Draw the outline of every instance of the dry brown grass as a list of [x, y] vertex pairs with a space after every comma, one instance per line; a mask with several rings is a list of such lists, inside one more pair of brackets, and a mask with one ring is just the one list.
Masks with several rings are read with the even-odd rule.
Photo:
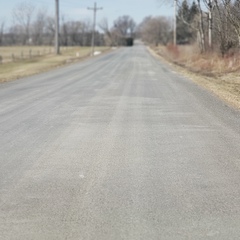
[[230, 105], [240, 109], [240, 59], [239, 55], [234, 55], [223, 58], [217, 53], [210, 53], [200, 54], [194, 46], [184, 46], [176, 47], [172, 46], [164, 47], [163, 46], [156, 48], [151, 48], [157, 56], [169, 63], [175, 63], [171, 66], [173, 67], [191, 79], [196, 83], [211, 91], [220, 98], [230, 104]]
[[[16, 60], [13, 62], [9, 62], [0, 64], [0, 82], [4, 82], [15, 79], [35, 74], [49, 70], [58, 66], [78, 61], [87, 57], [90, 56], [91, 51], [91, 47], [71, 47], [73, 48], [68, 48], [61, 52], [61, 55], [57, 56], [52, 54], [43, 55], [22, 60]], [[14, 52], [19, 52], [24, 51], [22, 47], [12, 47], [8, 48], [1, 48], [2, 52], [9, 55], [9, 52], [16, 51]], [[108, 50], [110, 48], [104, 47], [97, 47], [95, 51], [99, 51], [103, 52]], [[38, 47], [36, 47], [35, 51], [40, 51]]]
[[[50, 54], [54, 52], [54, 48], [50, 46], [4, 46], [0, 46], [0, 56], [2, 57], [3, 61], [3, 63], [9, 62], [13, 60], [27, 59], [31, 57], [37, 56], [46, 55]], [[68, 49], [70, 48], [62, 48], [62, 52]]]
[[215, 75], [219, 76], [219, 75], [228, 73], [240, 70], [240, 55], [238, 54], [233, 55], [228, 55], [223, 58], [221, 55], [215, 52], [207, 52], [203, 54], [200, 54], [196, 46], [188, 45], [175, 47], [171, 45], [166, 46], [168, 47], [163, 47], [155, 48], [155, 51], [169, 60], [177, 64], [185, 67], [194, 72], [198, 72], [202, 74], [209, 75]]

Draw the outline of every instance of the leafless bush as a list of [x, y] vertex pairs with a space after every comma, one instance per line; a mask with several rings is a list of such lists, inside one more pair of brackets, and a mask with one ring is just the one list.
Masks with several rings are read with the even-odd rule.
[[28, 42], [30, 38], [30, 34], [31, 26], [34, 14], [35, 8], [35, 7], [32, 3], [28, 2], [22, 2], [18, 4], [17, 4], [12, 13], [14, 22], [15, 22], [18, 27], [19, 31], [22, 36], [22, 44], [24, 44], [24, 45]]
[[157, 46], [158, 44], [162, 44], [166, 45], [169, 41], [171, 37], [171, 23], [169, 19], [165, 17], [154, 17], [148, 16], [150, 17], [146, 17], [140, 25], [139, 27], [139, 31], [142, 38], [145, 42], [156, 45]]

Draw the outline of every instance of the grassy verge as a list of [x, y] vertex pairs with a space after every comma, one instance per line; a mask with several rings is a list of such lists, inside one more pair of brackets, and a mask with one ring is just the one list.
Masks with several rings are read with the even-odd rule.
[[[74, 47], [72, 48], [66, 49], [62, 51], [61, 55], [57, 56], [53, 54], [49, 54], [38, 56], [33, 56], [31, 59], [17, 60], [13, 62], [7, 62], [0, 65], [0, 82], [4, 82], [24, 77], [28, 76], [47, 71], [56, 67], [71, 63], [76, 62], [90, 56], [91, 48], [87, 47]], [[107, 47], [97, 47], [96, 51], [104, 52], [110, 49]], [[16, 47], [15, 50], [16, 52]]]
[[193, 47], [187, 46], [180, 47], [176, 48], [172, 46], [170, 47], [161, 47], [155, 48], [150, 48], [150, 51], [159, 58], [169, 64], [175, 69], [181, 73], [189, 78], [196, 83], [207, 89], [232, 106], [236, 108], [240, 109], [240, 60], [239, 56], [232, 56], [224, 58], [214, 53], [209, 53], [202, 55], [195, 51]]

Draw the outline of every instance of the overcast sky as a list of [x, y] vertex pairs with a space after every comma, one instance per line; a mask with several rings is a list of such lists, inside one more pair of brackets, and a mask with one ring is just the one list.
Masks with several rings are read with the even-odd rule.
[[[98, 22], [105, 17], [108, 18], [110, 24], [118, 17], [124, 15], [131, 15], [138, 24], [146, 16], [152, 15], [153, 16], [172, 16], [173, 12], [172, 4], [166, 5], [161, 5], [159, 0], [96, 0], [99, 7], [103, 7], [103, 10], [99, 11], [97, 18]], [[92, 11], [87, 10], [87, 7], [93, 7], [94, 0], [59, 0], [60, 4], [60, 8], [61, 14], [65, 14], [66, 20], [71, 20], [92, 19]], [[0, 3], [0, 20], [5, 19], [6, 22], [11, 23], [12, 17], [12, 9], [19, 3], [20, 3], [26, 0], [1, 0]], [[32, 3], [38, 7], [47, 7], [49, 15], [54, 13], [55, 0], [28, 0], [26, 1]]]

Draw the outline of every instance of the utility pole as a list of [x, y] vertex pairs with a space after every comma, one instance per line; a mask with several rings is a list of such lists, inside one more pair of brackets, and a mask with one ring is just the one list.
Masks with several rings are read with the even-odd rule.
[[95, 48], [95, 34], [96, 22], [96, 18], [97, 12], [98, 10], [102, 10], [104, 8], [99, 8], [98, 9], [97, 4], [96, 1], [94, 4], [94, 8], [88, 8], [88, 10], [92, 10], [94, 14], [93, 19], [93, 23], [92, 38], [92, 56], [94, 56]]
[[177, 44], [177, 0], [174, 0], [174, 24], [173, 37], [173, 41], [175, 47]]
[[55, 16], [55, 54], [58, 55], [60, 54], [59, 41], [59, 0], [55, 0], [56, 15]]

